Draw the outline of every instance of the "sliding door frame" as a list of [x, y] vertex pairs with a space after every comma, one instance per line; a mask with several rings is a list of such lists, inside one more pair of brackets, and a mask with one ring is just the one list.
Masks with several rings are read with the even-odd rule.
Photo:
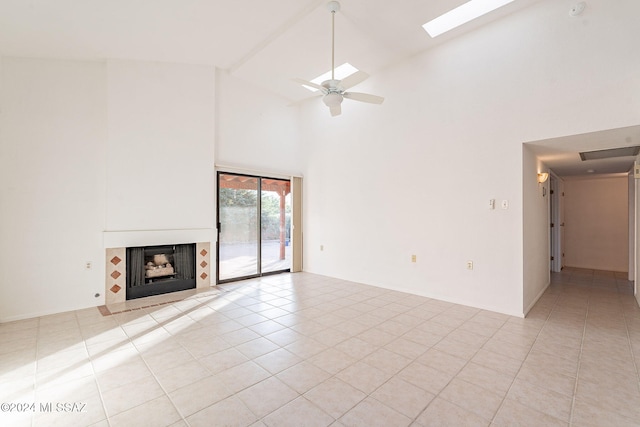
[[[278, 274], [293, 271], [293, 253], [289, 268], [280, 270], [265, 272], [262, 271], [262, 184], [263, 179], [289, 181], [290, 189], [293, 198], [293, 181], [292, 177], [287, 178], [275, 177], [222, 170], [217, 170], [216, 173], [216, 284], [221, 284], [259, 277]], [[220, 280], [220, 245], [221, 229], [222, 225], [220, 221], [220, 179], [221, 175], [230, 175], [257, 179], [257, 188], [256, 207], [258, 220], [256, 221], [257, 249], [257, 273], [249, 275]], [[289, 231], [293, 236], [293, 230]]]

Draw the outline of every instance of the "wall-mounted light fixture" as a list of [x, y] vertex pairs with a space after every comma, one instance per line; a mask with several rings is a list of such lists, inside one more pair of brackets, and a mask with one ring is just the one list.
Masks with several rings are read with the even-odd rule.
[[[543, 184], [544, 183], [548, 180], [549, 176], [549, 173], [538, 173], [537, 176], [537, 180], [539, 184]], [[546, 195], [547, 189], [546, 191], [546, 186], [542, 186], [542, 196], [545, 197]]]
[[538, 173], [537, 176], [537, 180], [539, 184], [543, 183], [547, 181], [549, 176], [549, 173]]

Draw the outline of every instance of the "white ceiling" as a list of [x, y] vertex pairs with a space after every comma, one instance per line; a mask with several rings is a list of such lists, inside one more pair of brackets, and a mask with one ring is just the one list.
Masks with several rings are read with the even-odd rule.
[[[327, 71], [331, 65], [331, 16], [326, 7], [327, 0], [0, 0], [0, 54], [7, 56], [35, 57], [89, 60], [122, 59], [157, 61], [212, 65], [227, 70], [233, 75], [293, 102], [300, 101], [315, 95], [290, 80], [295, 77], [309, 80]], [[341, 0], [342, 9], [336, 16], [336, 65], [348, 62], [371, 75], [402, 60], [498, 19], [509, 19], [509, 15], [540, 0], [519, 0], [435, 39], [431, 39], [420, 25], [467, 0]], [[580, 150], [611, 148], [640, 144], [640, 130], [636, 127], [534, 142], [529, 145], [559, 175], [585, 174], [586, 169], [596, 169], [598, 173], [627, 171], [632, 159], [581, 162], [577, 154]]]
[[[591, 173], [598, 174], [625, 173], [629, 172], [633, 166], [635, 157], [631, 156], [605, 159], [582, 161], [578, 152], [595, 151], [599, 150], [635, 146], [640, 145], [640, 125], [622, 128], [607, 130], [585, 134], [568, 136], [527, 143], [527, 145], [538, 157], [542, 161], [559, 176], [570, 176], [587, 175]], [[595, 172], [587, 172], [591, 169]]]
[[[291, 101], [298, 101], [313, 94], [290, 81], [294, 76], [309, 80], [329, 70], [331, 65], [331, 16], [324, 0], [0, 0], [0, 52], [7, 56], [48, 57], [71, 59], [131, 59], [214, 65], [254, 84], [267, 89]], [[383, 68], [447, 40], [528, 6], [538, 0], [518, 0], [486, 16], [432, 40], [420, 25], [467, 0], [341, 0], [342, 9], [336, 16], [336, 65], [348, 62], [371, 75]]]

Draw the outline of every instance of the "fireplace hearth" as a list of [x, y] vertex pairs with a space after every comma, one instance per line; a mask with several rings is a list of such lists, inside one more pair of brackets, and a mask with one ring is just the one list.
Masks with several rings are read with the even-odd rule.
[[130, 247], [126, 249], [126, 299], [128, 300], [196, 288], [196, 263], [195, 244], [182, 244], [178, 245], [169, 245], [138, 247]]

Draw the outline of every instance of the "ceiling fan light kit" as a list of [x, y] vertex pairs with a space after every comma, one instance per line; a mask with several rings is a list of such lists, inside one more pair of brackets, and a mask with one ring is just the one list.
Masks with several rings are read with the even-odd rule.
[[323, 102], [329, 107], [333, 107], [342, 103], [343, 99], [344, 98], [337, 93], [329, 93], [323, 97]]
[[332, 116], [336, 116], [341, 114], [341, 104], [344, 98], [346, 98], [361, 102], [376, 104], [380, 104], [384, 101], [383, 97], [368, 94], [352, 92], [344, 92], [348, 89], [364, 81], [368, 76], [367, 74], [359, 71], [349, 76], [342, 80], [335, 79], [335, 13], [340, 10], [340, 3], [336, 1], [331, 1], [327, 3], [327, 8], [332, 16], [332, 56], [331, 79], [324, 81], [321, 85], [301, 79], [295, 79], [293, 80], [303, 85], [317, 89], [322, 92], [324, 104], [329, 107]]

